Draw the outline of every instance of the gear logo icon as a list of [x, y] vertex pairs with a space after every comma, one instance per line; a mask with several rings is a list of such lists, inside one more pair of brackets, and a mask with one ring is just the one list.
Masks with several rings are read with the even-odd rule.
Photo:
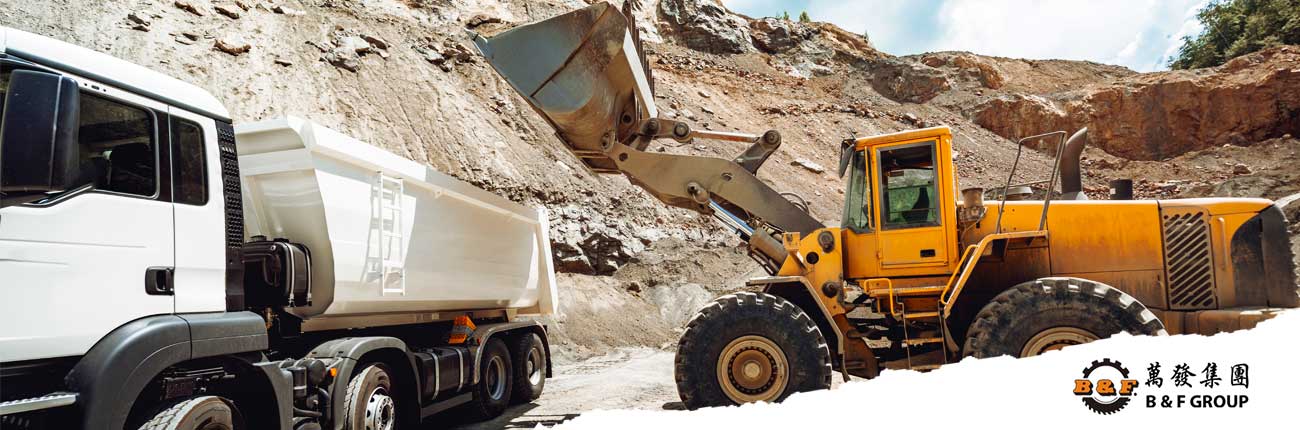
[[1094, 361], [1082, 371], [1082, 379], [1076, 379], [1073, 392], [1077, 396], [1081, 398], [1084, 405], [1091, 410], [1099, 414], [1108, 415], [1122, 410], [1131, 400], [1138, 383], [1136, 379], [1129, 379], [1129, 371], [1119, 362], [1108, 358]]

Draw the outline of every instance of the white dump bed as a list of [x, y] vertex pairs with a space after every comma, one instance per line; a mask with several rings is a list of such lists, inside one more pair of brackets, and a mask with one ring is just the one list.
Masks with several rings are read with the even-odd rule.
[[453, 311], [514, 309], [521, 314], [552, 314], [556, 309], [554, 274], [550, 254], [546, 210], [523, 206], [416, 163], [307, 120], [290, 117], [235, 126], [243, 191], [246, 236], [260, 235], [305, 244], [310, 250], [312, 265], [311, 305], [289, 310], [306, 320], [305, 330], [410, 323], [440, 320]]

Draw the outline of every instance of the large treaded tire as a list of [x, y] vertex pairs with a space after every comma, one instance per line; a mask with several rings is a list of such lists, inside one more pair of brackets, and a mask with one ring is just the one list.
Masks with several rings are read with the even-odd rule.
[[[512, 393], [513, 374], [510, 353], [505, 343], [497, 337], [491, 337], [483, 347], [479, 368], [479, 383], [472, 388], [473, 400], [463, 406], [467, 417], [474, 421], [481, 421], [494, 418], [502, 414], [509, 405]], [[493, 370], [491, 363], [495, 359], [499, 359], [498, 365], [504, 366], [501, 382], [504, 386], [500, 388], [500, 392], [496, 393], [490, 382], [497, 380], [488, 376]]]
[[216, 396], [202, 396], [181, 401], [165, 409], [161, 410], [139, 428], [141, 430], [224, 430], [243, 429], [235, 426], [236, 414], [232, 406], [224, 400]]
[[970, 327], [963, 349], [963, 355], [982, 358], [1006, 355], [1020, 357], [1027, 343], [1038, 334], [1052, 328], [1069, 327], [1085, 330], [1102, 340], [1122, 331], [1137, 335], [1163, 335], [1167, 334], [1161, 321], [1141, 303], [1127, 294], [1105, 284], [1078, 278], [1054, 277], [1022, 283], [999, 294], [979, 312]]
[[789, 368], [785, 390], [775, 400], [779, 402], [794, 393], [830, 388], [832, 375], [830, 352], [826, 342], [816, 323], [800, 308], [780, 297], [763, 293], [742, 292], [723, 296], [699, 311], [688, 324], [680, 340], [675, 359], [675, 377], [679, 395], [685, 407], [692, 410], [704, 407], [733, 405], [737, 403], [727, 396], [720, 385], [718, 375], [718, 360], [725, 347], [734, 340], [745, 336], [756, 335], [770, 340], [783, 351]]
[[366, 423], [368, 416], [368, 405], [372, 400], [371, 393], [381, 390], [392, 402], [391, 420], [397, 420], [397, 395], [393, 390], [391, 378], [383, 365], [376, 363], [367, 366], [355, 374], [349, 382], [345, 396], [344, 428], [351, 430], [367, 430]]
[[[541, 395], [545, 387], [547, 362], [545, 348], [541, 338], [535, 333], [521, 333], [512, 340], [513, 390], [511, 397], [511, 404], [522, 404], [538, 399]], [[531, 381], [534, 377], [538, 378], [536, 384]]]

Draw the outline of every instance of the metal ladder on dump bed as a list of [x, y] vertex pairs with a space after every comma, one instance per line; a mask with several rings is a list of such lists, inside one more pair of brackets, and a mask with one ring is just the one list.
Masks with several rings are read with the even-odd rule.
[[380, 280], [383, 295], [404, 295], [405, 289], [404, 262], [405, 262], [402, 201], [404, 193], [404, 183], [401, 178], [389, 176], [382, 172], [378, 172], [378, 200], [379, 254], [381, 275]]

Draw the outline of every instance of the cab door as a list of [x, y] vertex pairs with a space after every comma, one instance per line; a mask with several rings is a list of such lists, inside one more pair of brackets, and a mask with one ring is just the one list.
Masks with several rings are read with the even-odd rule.
[[[0, 362], [83, 354], [100, 338], [125, 323], [146, 316], [173, 313], [175, 302], [167, 289], [174, 260], [173, 213], [166, 173], [167, 147], [160, 137], [160, 125], [165, 119], [165, 105], [75, 76], [81, 88], [80, 102], [78, 186], [36, 202], [0, 209], [0, 314], [17, 323], [0, 325]], [[4, 86], [4, 74], [0, 72], [0, 86]], [[20, 141], [4, 145], [23, 145]]]
[[950, 188], [938, 185], [948, 181], [941, 167], [939, 140], [932, 139], [922, 141], [883, 145], [872, 148], [873, 173], [876, 214], [879, 227], [877, 234], [880, 276], [932, 275], [946, 272], [948, 264], [948, 217], [943, 209], [953, 197], [942, 195]]

